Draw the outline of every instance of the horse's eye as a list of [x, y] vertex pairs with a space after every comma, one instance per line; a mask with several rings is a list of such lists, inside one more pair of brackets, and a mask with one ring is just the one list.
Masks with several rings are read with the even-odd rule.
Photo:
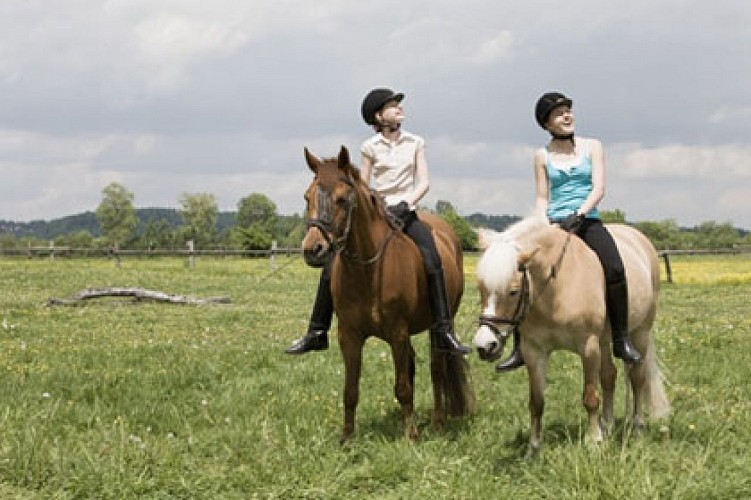
[[344, 197], [340, 197], [336, 199], [336, 204], [341, 207], [343, 207], [347, 205], [348, 201], [348, 199]]
[[509, 294], [511, 297], [515, 297], [519, 295], [519, 290], [511, 290]]

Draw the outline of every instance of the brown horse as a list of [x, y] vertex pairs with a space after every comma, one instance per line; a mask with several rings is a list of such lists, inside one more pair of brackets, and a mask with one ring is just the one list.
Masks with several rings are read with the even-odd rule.
[[[540, 449], [545, 382], [548, 358], [552, 351], [561, 349], [575, 352], [581, 357], [584, 371], [583, 403], [588, 415], [590, 440], [601, 442], [604, 434], [597, 416], [600, 400], [597, 388], [599, 382], [603, 392], [603, 422], [608, 429], [614, 423], [613, 404], [616, 369], [611, 356], [610, 324], [606, 319], [604, 275], [597, 257], [582, 240], [550, 224], [544, 216], [537, 215], [523, 220], [502, 233], [481, 230], [480, 239], [485, 251], [478, 263], [477, 273], [482, 305], [481, 325], [475, 337], [475, 344], [482, 359], [491, 360], [500, 357], [507, 337], [516, 327], [520, 330], [521, 350], [529, 375], [531, 429], [529, 455]], [[637, 365], [624, 365], [633, 395], [631, 422], [636, 431], [643, 427], [642, 406], [646, 401], [652, 418], [665, 417], [669, 411], [651, 329], [656, 315], [659, 287], [659, 261], [655, 250], [647, 238], [636, 230], [625, 225], [608, 225], [624, 262], [629, 290], [629, 331], [631, 340], [643, 355], [643, 362]]]
[[[418, 247], [391, 222], [382, 199], [370, 190], [351, 163], [347, 149], [342, 146], [338, 158], [319, 160], [305, 148], [305, 158], [315, 177], [305, 193], [308, 228], [302, 244], [305, 262], [310, 266], [321, 267], [331, 259], [331, 290], [338, 323], [338, 339], [345, 366], [343, 443], [354, 433], [356, 407], [358, 403], [363, 344], [372, 335], [390, 344], [395, 370], [395, 395], [401, 406], [405, 436], [412, 441], [418, 436], [413, 400], [414, 394], [415, 354], [409, 336], [428, 329], [432, 322], [424, 270]], [[470, 381], [468, 362], [462, 357], [431, 351], [431, 371], [434, 399], [432, 422], [437, 429], [443, 425], [447, 411], [450, 416], [461, 416], [473, 412], [475, 400]], [[458, 238], [443, 220], [431, 214], [420, 214], [420, 219], [431, 227], [442, 261], [452, 317], [458, 309], [464, 286], [463, 259]]]

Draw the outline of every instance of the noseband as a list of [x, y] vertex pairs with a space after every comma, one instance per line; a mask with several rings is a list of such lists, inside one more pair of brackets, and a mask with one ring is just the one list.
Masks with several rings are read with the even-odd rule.
[[[480, 326], [487, 326], [497, 336], [503, 338], [507, 338], [510, 330], [516, 330], [525, 318], [530, 306], [530, 286], [528, 269], [524, 266], [520, 266], [518, 271], [522, 273], [522, 282], [518, 300], [513, 315], [509, 317], [482, 314], [479, 318], [479, 322]], [[500, 325], [508, 325], [514, 327], [511, 329], [505, 329], [501, 331]]]

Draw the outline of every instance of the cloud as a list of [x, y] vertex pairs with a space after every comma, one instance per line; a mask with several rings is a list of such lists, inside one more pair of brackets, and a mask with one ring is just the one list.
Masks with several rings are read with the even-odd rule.
[[513, 44], [513, 34], [509, 31], [503, 31], [495, 37], [488, 39], [481, 43], [478, 50], [470, 59], [473, 64], [479, 66], [487, 66], [510, 57]]
[[751, 170], [746, 165], [746, 160], [751, 154], [751, 145], [724, 144], [710, 147], [672, 144], [658, 147], [635, 149], [626, 153], [622, 152], [611, 161], [618, 166], [618, 171], [623, 178], [646, 179], [694, 179], [704, 181], [725, 183], [729, 179], [741, 179], [751, 177]]
[[270, 195], [283, 213], [300, 210], [302, 191], [310, 180], [300, 152], [306, 145], [322, 156], [333, 155], [343, 143], [357, 156], [360, 142], [371, 132], [359, 118], [359, 102], [370, 87], [386, 85], [406, 92], [407, 128], [426, 137], [432, 185], [426, 204], [444, 198], [465, 213], [525, 214], [533, 198], [532, 150], [547, 138], [533, 121], [532, 105], [541, 92], [557, 87], [573, 94], [580, 133], [602, 139], [608, 159], [608, 191], [603, 207], [624, 209], [631, 219], [675, 218], [681, 223], [717, 218], [751, 227], [751, 212], [743, 201], [750, 174], [744, 163], [749, 154], [751, 103], [747, 89], [751, 68], [738, 62], [737, 51], [751, 44], [751, 9], [741, 0], [682, 8], [679, 0], [657, 7], [649, 0], [618, 0], [607, 9], [594, 0], [581, 0], [553, 10], [545, 2], [411, 1], [352, 2], [348, 0], [290, 1], [82, 0], [74, 2], [0, 2], [0, 218], [21, 220], [55, 217], [95, 208], [106, 183], [120, 181], [135, 193], [137, 204], [174, 205], [182, 192], [213, 191], [224, 208], [233, 208], [240, 197], [256, 191]]

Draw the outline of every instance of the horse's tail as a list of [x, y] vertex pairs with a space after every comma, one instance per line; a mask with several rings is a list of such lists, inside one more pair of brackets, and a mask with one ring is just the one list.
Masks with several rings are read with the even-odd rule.
[[454, 417], [468, 416], [474, 413], [476, 409], [476, 399], [472, 383], [470, 369], [467, 359], [463, 356], [459, 356], [442, 353], [432, 353], [433, 356], [442, 356], [444, 362], [440, 363], [445, 369], [443, 374], [440, 378], [444, 400], [444, 406], [448, 415]]
[[[650, 419], [656, 420], [664, 418], [670, 414], [671, 408], [665, 389], [665, 378], [660, 368], [660, 362], [657, 352], [653, 336], [649, 334], [648, 346], [642, 360], [641, 367], [644, 371], [643, 373], [644, 381], [641, 388], [641, 401], [646, 403]], [[630, 377], [626, 376], [624, 379], [626, 383], [626, 404], [628, 409], [632, 403], [631, 385], [629, 382]], [[628, 373], [635, 368], [626, 364], [626, 369]]]

